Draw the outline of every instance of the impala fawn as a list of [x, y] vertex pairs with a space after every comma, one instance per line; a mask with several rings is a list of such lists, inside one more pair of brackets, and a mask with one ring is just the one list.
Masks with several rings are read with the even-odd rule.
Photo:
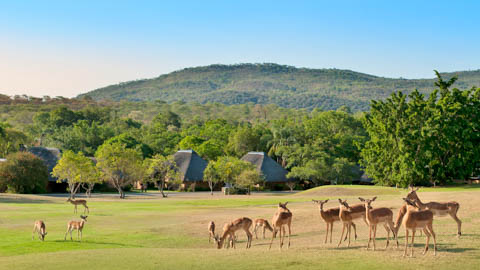
[[433, 236], [434, 246], [434, 255], [436, 255], [436, 236], [433, 230], [433, 212], [429, 210], [420, 210], [416, 203], [406, 198], [402, 198], [407, 204], [407, 211], [404, 217], [403, 222], [406, 232], [405, 240], [406, 239], [405, 245], [404, 258], [407, 254], [409, 231], [410, 230], [412, 231], [412, 235], [411, 252], [410, 256], [413, 256], [414, 242], [415, 233], [417, 228], [422, 229], [427, 237], [425, 247], [423, 254], [427, 252], [429, 244], [430, 236]]
[[417, 195], [416, 192], [419, 188], [414, 189], [413, 186], [408, 194], [406, 199], [408, 199], [416, 204], [420, 210], [425, 210], [425, 209], [429, 210], [436, 216], [440, 216], [449, 215], [456, 221], [457, 225], [457, 237], [460, 237], [461, 233], [461, 229], [462, 221], [456, 216], [460, 206], [458, 202], [453, 201], [449, 202], [434, 202], [422, 203], [422, 202]]
[[72, 231], [75, 230], [77, 230], [77, 240], [82, 240], [83, 235], [82, 231], [85, 224], [87, 220], [86, 220], [88, 216], [85, 216], [81, 215], [81, 221], [69, 221], [67, 225], [67, 230], [65, 235], [64, 240], [66, 240], [67, 234], [70, 233], [71, 239], [73, 241], [72, 235]]
[[[327, 243], [327, 240], [329, 232], [329, 227], [330, 229], [330, 243], [332, 243], [332, 239], [333, 223], [337, 221], [340, 221], [339, 214], [340, 208], [338, 207], [331, 208], [327, 210], [323, 210], [323, 205], [329, 201], [328, 199], [324, 201], [315, 200], [311, 200], [316, 204], [318, 204], [319, 209], [321, 218], [324, 220], [327, 226], [326, 230], [325, 241], [324, 243]], [[355, 240], [357, 237], [356, 230], [356, 226], [352, 221], [352, 226], [354, 230], [355, 236]], [[346, 241], [347, 237], [345, 237], [344, 241]]]
[[34, 240], [34, 237], [35, 233], [38, 233], [39, 239], [42, 241], [44, 241], [45, 236], [47, 235], [45, 223], [41, 220], [39, 220], [34, 222], [34, 226], [32, 234], [32, 240]]
[[288, 202], [283, 203], [285, 204], [279, 203], [278, 206], [277, 211], [274, 215], [272, 220], [273, 230], [272, 237], [269, 248], [270, 250], [274, 239], [276, 236], [277, 230], [280, 234], [279, 237], [280, 245], [280, 249], [282, 249], [285, 236], [285, 229], [284, 225], [288, 227], [288, 249], [290, 246], [291, 226], [292, 216], [293, 216], [290, 210], [286, 207], [288, 203]]
[[375, 252], [376, 246], [376, 232], [378, 224], [383, 223], [384, 228], [387, 232], [387, 240], [385, 248], [386, 250], [389, 244], [390, 232], [391, 230], [396, 241], [397, 247], [398, 249], [398, 241], [393, 221], [393, 212], [388, 208], [383, 207], [379, 208], [372, 208], [371, 203], [376, 200], [377, 197], [373, 197], [372, 199], [364, 199], [360, 197], [359, 198], [360, 201], [364, 202], [366, 211], [366, 219], [369, 224], [369, 240], [367, 245], [367, 249], [369, 249], [372, 238], [372, 230], [373, 232], [373, 249]]
[[265, 233], [266, 229], [267, 229], [273, 233], [273, 229], [267, 220], [263, 219], [256, 219], [254, 223], [255, 223], [254, 230], [254, 234], [255, 232], [256, 239], [258, 239], [257, 233], [257, 229], [260, 227], [262, 227], [263, 233], [263, 239], [265, 239]]
[[72, 200], [70, 197], [69, 199], [68, 197], [67, 202], [69, 202], [75, 206], [74, 209], [74, 213], [77, 213], [77, 205], [83, 205], [84, 207], [84, 215], [87, 210], [89, 214], [89, 209], [87, 205], [87, 201], [85, 200]]
[[209, 243], [211, 243], [211, 239], [214, 239], [215, 237], [215, 223], [212, 221], [210, 221], [208, 225], [209, 239]]
[[224, 241], [229, 237], [231, 237], [231, 244], [234, 249], [235, 247], [235, 232], [238, 230], [243, 229], [247, 235], [247, 242], [246, 247], [247, 249], [251, 247], [251, 243], [253, 236], [250, 231], [250, 227], [252, 226], [252, 220], [246, 217], [244, 217], [235, 220], [225, 226], [224, 227], [224, 231], [221, 237], [215, 236], [215, 240], [217, 244], [217, 248], [220, 249], [224, 246]]

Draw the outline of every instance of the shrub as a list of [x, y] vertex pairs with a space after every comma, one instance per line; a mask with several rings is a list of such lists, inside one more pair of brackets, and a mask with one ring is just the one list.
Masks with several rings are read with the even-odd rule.
[[48, 173], [47, 168], [43, 161], [43, 160], [28, 152], [17, 152], [7, 156], [7, 161], [0, 164], [0, 191], [2, 188], [8, 192], [17, 193], [45, 193], [48, 182]]

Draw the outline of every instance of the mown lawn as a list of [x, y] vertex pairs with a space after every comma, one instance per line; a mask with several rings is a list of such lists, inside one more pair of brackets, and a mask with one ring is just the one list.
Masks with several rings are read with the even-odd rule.
[[[110, 196], [98, 197], [87, 202], [91, 211], [84, 229], [82, 242], [63, 240], [68, 219], [80, 219], [73, 212], [73, 206], [65, 202], [65, 198], [44, 196], [0, 194], [0, 269], [208, 269], [437, 269], [480, 269], [480, 214], [478, 210], [480, 202], [480, 189], [475, 186], [433, 189], [426, 189], [418, 195], [425, 201], [435, 200], [440, 201], [457, 200], [461, 205], [458, 215], [463, 222], [463, 236], [459, 239], [455, 238], [456, 224], [450, 217], [435, 218], [434, 229], [437, 234], [438, 252], [435, 258], [430, 250], [425, 256], [421, 255], [425, 238], [417, 236], [414, 258], [403, 258], [404, 228], [400, 230], [400, 248], [384, 250], [386, 232], [381, 228], [377, 234], [377, 252], [364, 250], [369, 231], [363, 221], [357, 221], [359, 238], [348, 249], [344, 244], [339, 248], [335, 248], [340, 232], [340, 224], [334, 224], [333, 244], [323, 244], [325, 227], [318, 214], [318, 208], [311, 203], [312, 198], [318, 199], [331, 198], [327, 207], [337, 206], [337, 198], [347, 198], [350, 203], [358, 202], [357, 197], [380, 196], [374, 206], [389, 206], [396, 213], [402, 204], [401, 198], [406, 194], [405, 190], [380, 187], [350, 186], [330, 186], [292, 194], [254, 194], [250, 196], [231, 196], [200, 194], [193, 196], [180, 196], [163, 199], [158, 197], [132, 196], [124, 200], [115, 199]], [[267, 239], [254, 239], [251, 250], [244, 250], [245, 234], [239, 232], [239, 242], [236, 250], [218, 250], [208, 242], [207, 224], [211, 220], [215, 221], [219, 230], [226, 222], [242, 216], [271, 219], [279, 201], [288, 201], [293, 215], [291, 248], [280, 251], [276, 240], [270, 252], [268, 246], [271, 234], [267, 231]], [[46, 242], [31, 239], [33, 224], [35, 219], [43, 219], [47, 226]]]

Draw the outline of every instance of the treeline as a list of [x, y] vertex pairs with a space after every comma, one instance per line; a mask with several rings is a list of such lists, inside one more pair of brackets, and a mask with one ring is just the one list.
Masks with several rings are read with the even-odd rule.
[[[0, 150], [3, 156], [18, 150], [18, 144], [51, 146], [77, 153], [81, 152], [88, 156], [94, 156], [103, 145], [121, 145], [126, 149], [134, 149], [143, 159], [154, 158], [164, 160], [180, 149], [192, 149], [209, 161], [229, 160], [225, 157], [238, 158], [250, 151], [264, 151], [290, 172], [289, 177], [299, 180], [306, 187], [326, 183], [348, 183], [360, 176], [362, 167], [375, 182], [382, 185], [445, 184], [457, 179], [466, 179], [479, 173], [480, 152], [479, 143], [480, 90], [474, 88], [467, 90], [452, 89], [455, 78], [445, 82], [438, 73], [436, 88], [428, 98], [416, 90], [407, 96], [400, 92], [395, 93], [385, 101], [373, 101], [370, 112], [353, 114], [348, 107], [342, 107], [335, 111], [285, 109], [274, 105], [261, 105], [247, 104], [228, 106], [216, 103], [203, 105], [178, 102], [171, 104], [163, 102], [110, 102], [96, 103], [90, 99], [76, 100], [70, 104], [66, 100], [62, 107], [57, 104], [30, 104], [2, 105], [0, 112], [1, 119], [7, 120], [0, 125]], [[213, 173], [212, 179], [218, 179]]]

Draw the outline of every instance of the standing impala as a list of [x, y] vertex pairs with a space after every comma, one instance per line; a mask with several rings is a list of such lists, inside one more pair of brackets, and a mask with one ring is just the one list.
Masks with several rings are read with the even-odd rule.
[[87, 201], [85, 200], [72, 200], [70, 197], [69, 199], [68, 197], [67, 202], [69, 202], [75, 206], [74, 209], [74, 213], [77, 213], [77, 205], [83, 205], [84, 207], [84, 215], [87, 210], [89, 214], [89, 209], [87, 205]]
[[[338, 207], [331, 208], [327, 210], [323, 210], [323, 205], [329, 201], [328, 199], [324, 201], [319, 200], [315, 200], [311, 200], [316, 204], [318, 204], [319, 209], [321, 218], [324, 220], [327, 226], [326, 230], [325, 241], [324, 243], [327, 243], [327, 240], [329, 232], [329, 227], [330, 229], [330, 243], [332, 243], [332, 237], [333, 223], [337, 221], [340, 221], [339, 214], [340, 208]], [[355, 240], [357, 237], [356, 230], [356, 226], [352, 221], [352, 226], [354, 230], [355, 236]], [[348, 238], [346, 237], [345, 237], [344, 241]]]
[[251, 247], [251, 243], [253, 236], [249, 230], [252, 225], [252, 220], [246, 217], [244, 217], [235, 220], [227, 225], [224, 226], [224, 231], [221, 237], [215, 236], [215, 240], [217, 244], [217, 248], [220, 249], [223, 247], [224, 243], [225, 240], [230, 237], [231, 239], [231, 244], [235, 249], [235, 232], [238, 230], [242, 229], [246, 232], [247, 236], [247, 243], [246, 247], [247, 249]]
[[405, 238], [406, 242], [405, 243], [404, 258], [407, 254], [408, 242], [409, 234], [409, 230], [413, 231], [412, 232], [412, 237], [411, 256], [413, 256], [414, 240], [416, 229], [422, 229], [427, 237], [425, 247], [423, 254], [427, 253], [430, 237], [433, 236], [434, 246], [434, 255], [436, 255], [436, 236], [433, 230], [433, 225], [432, 227], [433, 219], [433, 212], [429, 210], [419, 210], [415, 202], [411, 201], [406, 198], [402, 198], [407, 204], [407, 211], [404, 217], [403, 222], [406, 231]]
[[379, 208], [372, 208], [371, 203], [376, 200], [377, 197], [373, 197], [372, 199], [364, 199], [359, 197], [360, 201], [364, 202], [366, 211], [366, 219], [369, 224], [369, 240], [367, 245], [367, 249], [369, 249], [372, 238], [372, 230], [373, 232], [373, 249], [375, 252], [376, 246], [375, 239], [376, 241], [376, 235], [377, 225], [383, 223], [384, 228], [387, 232], [387, 240], [385, 250], [389, 244], [390, 232], [392, 230], [393, 236], [396, 240], [397, 247], [398, 249], [398, 240], [396, 236], [396, 233], [393, 221], [393, 212], [388, 208], [383, 207]]
[[212, 221], [210, 221], [208, 225], [209, 237], [209, 243], [210, 243], [212, 238], [215, 239], [215, 223]]
[[36, 232], [37, 232], [41, 241], [44, 241], [45, 236], [47, 235], [45, 223], [41, 220], [39, 220], [34, 222], [34, 226], [32, 236], [32, 240], [34, 240], [34, 236]]
[[[277, 211], [274, 215], [272, 220], [273, 230], [272, 237], [269, 248], [270, 250], [277, 231], [279, 231], [280, 249], [282, 249], [283, 244], [285, 236], [285, 229], [284, 225], [288, 227], [288, 249], [290, 246], [291, 224], [292, 218], [293, 215], [287, 207], [288, 202], [283, 203], [285, 204], [279, 203], [278, 206]], [[283, 230], [283, 234], [282, 233]]]
[[81, 215], [81, 221], [69, 221], [67, 225], [67, 230], [65, 235], [64, 240], [66, 240], [67, 234], [70, 233], [71, 239], [73, 241], [72, 235], [72, 231], [75, 230], [77, 230], [77, 240], [81, 240], [83, 236], [82, 230], [87, 220], [86, 220], [88, 216], [85, 216]]
[[440, 216], [449, 215], [456, 221], [457, 225], [457, 237], [460, 237], [461, 233], [461, 229], [462, 221], [456, 216], [460, 206], [458, 202], [453, 201], [449, 202], [429, 202], [424, 204], [419, 198], [416, 193], [419, 188], [413, 189], [408, 193], [407, 198], [411, 201], [416, 203], [419, 209], [424, 210], [426, 209], [431, 211], [436, 216]]

